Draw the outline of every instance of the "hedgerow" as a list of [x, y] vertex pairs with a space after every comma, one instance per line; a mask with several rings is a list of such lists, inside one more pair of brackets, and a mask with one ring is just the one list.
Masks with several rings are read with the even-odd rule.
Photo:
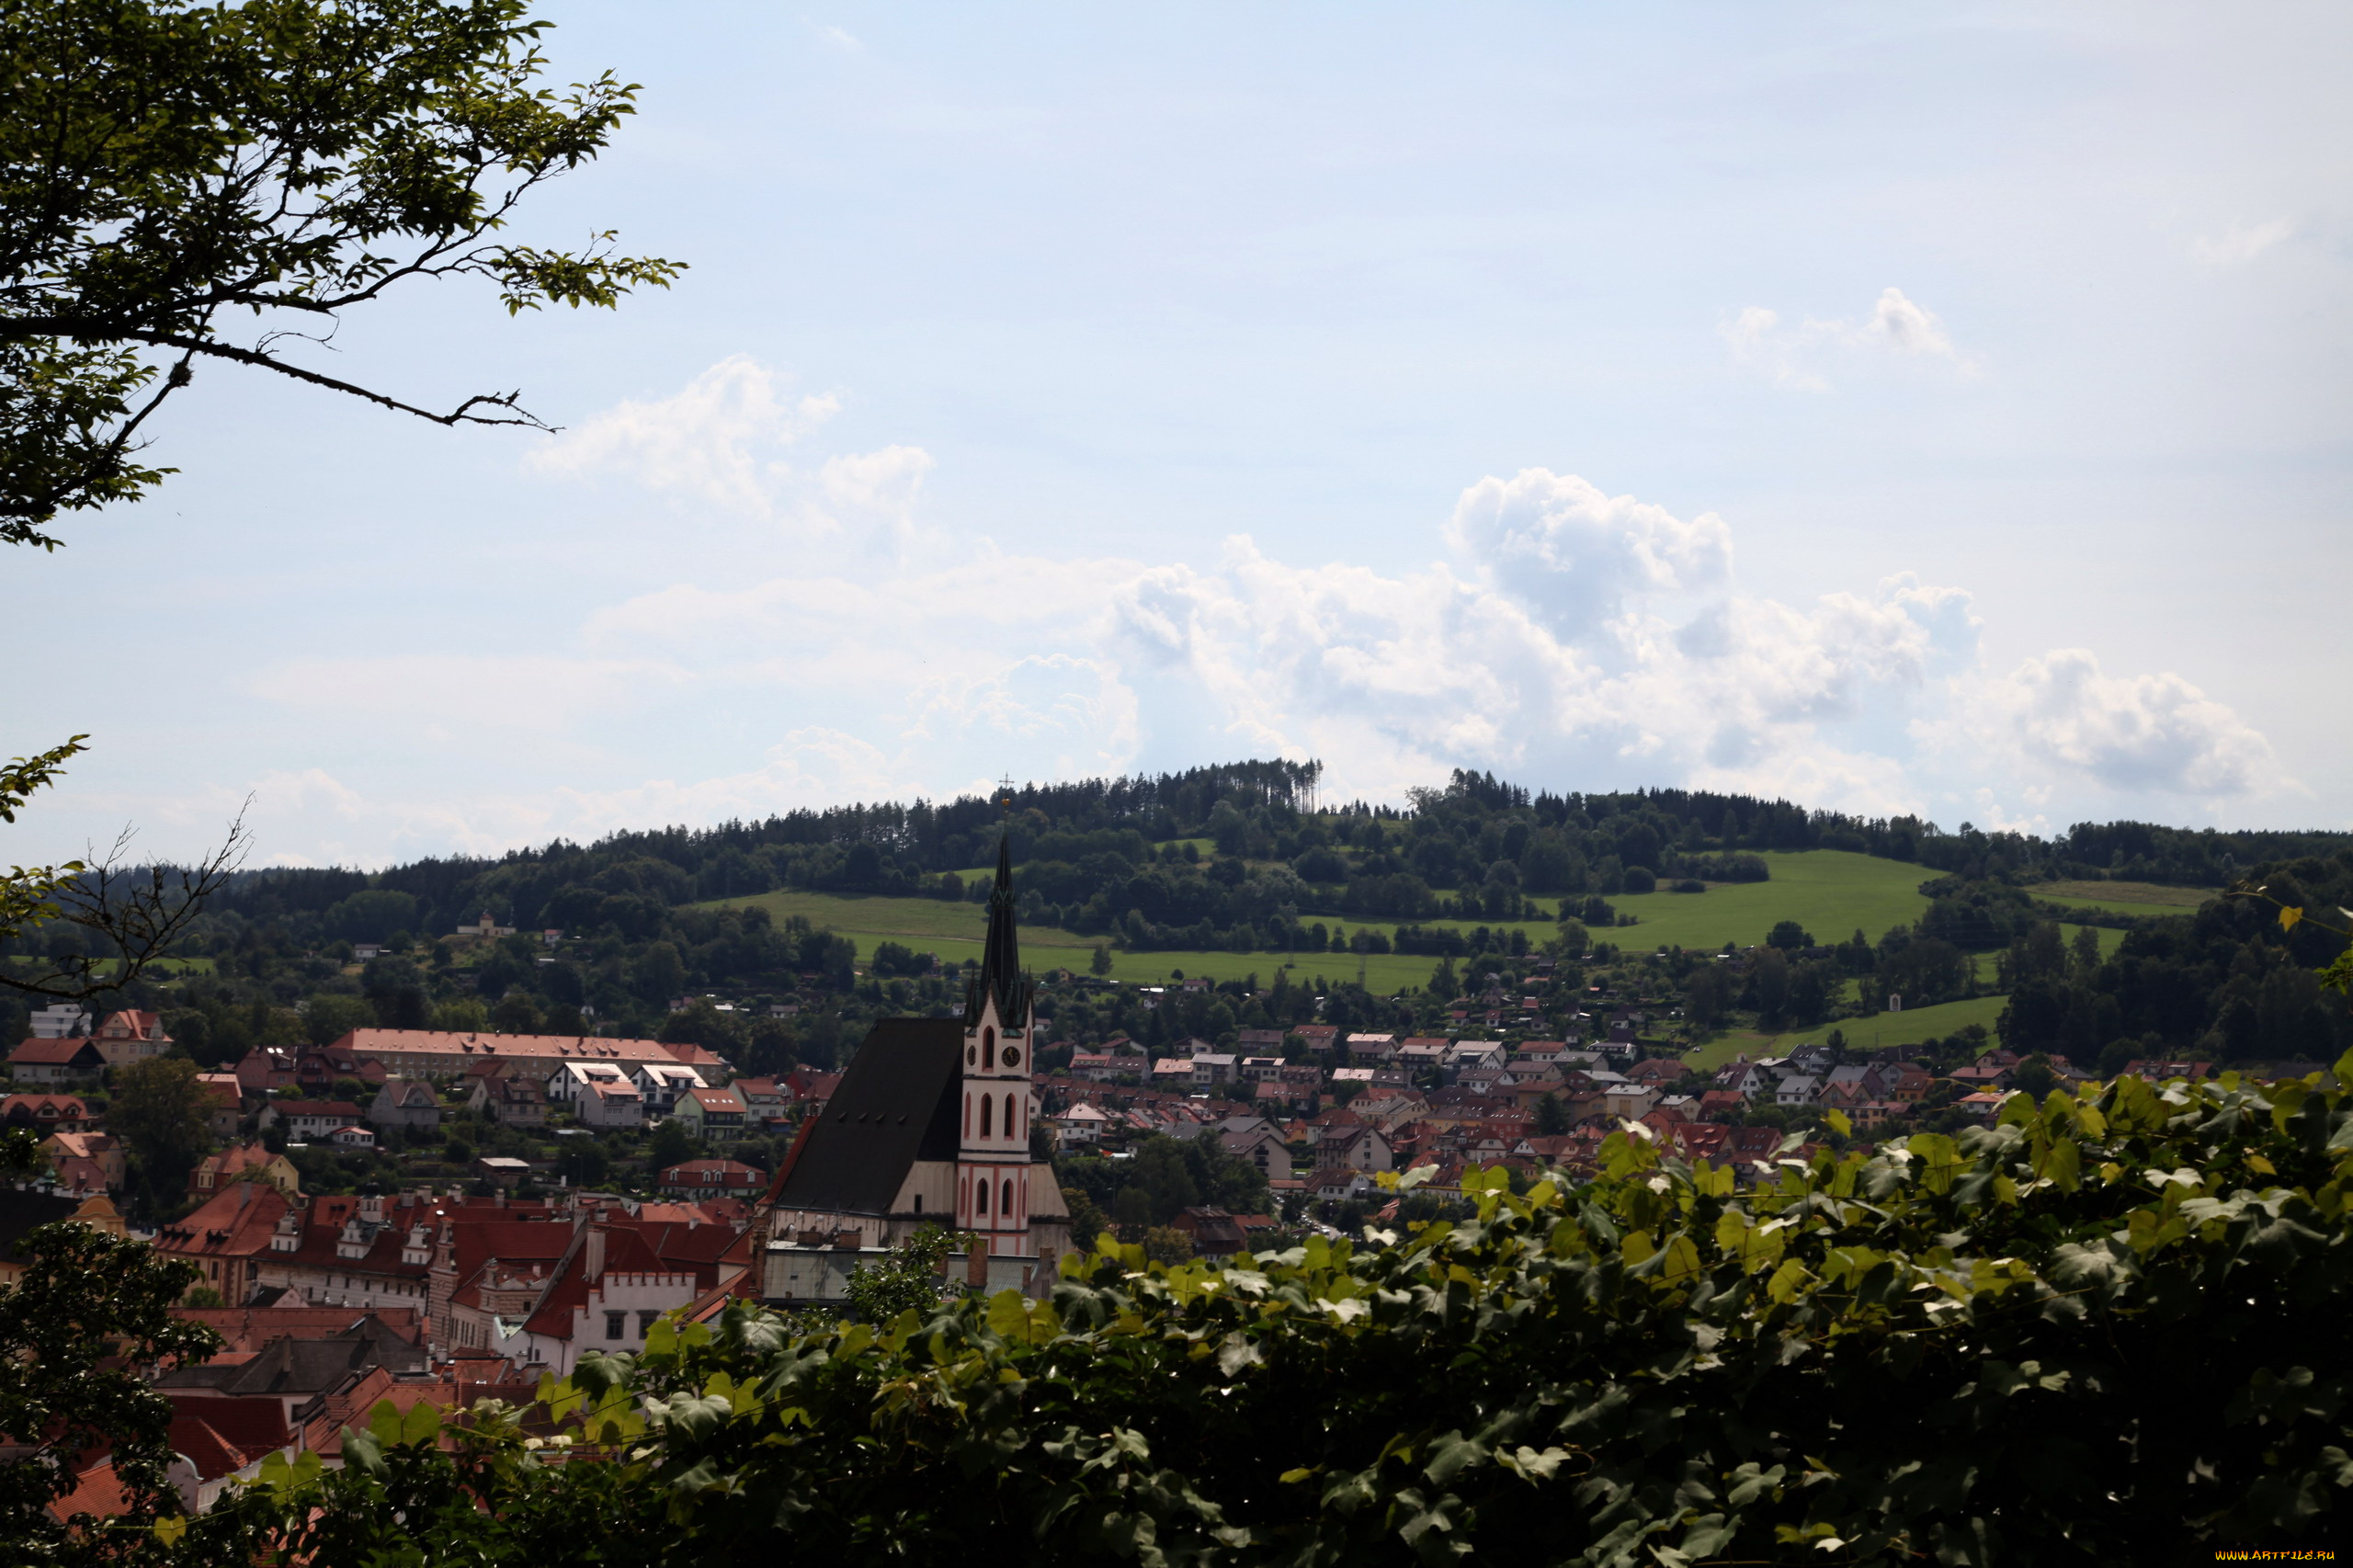
[[2011, 1096], [1994, 1127], [1893, 1140], [1871, 1153], [1785, 1154], [1745, 1187], [1729, 1167], [1681, 1164], [1631, 1131], [1609, 1139], [1597, 1180], [1551, 1179], [1514, 1196], [1499, 1169], [1479, 1178], [1475, 1220], [1207, 1265], [1157, 1266], [1114, 1242], [1069, 1261], [1049, 1301], [968, 1297], [881, 1324], [796, 1323], [746, 1304], [714, 1324], [657, 1328], [643, 1355], [593, 1358], [529, 1412], [480, 1406], [441, 1450], [431, 1416], [380, 1412], [374, 1429], [347, 1438], [342, 1472], [278, 1471], [175, 1540], [207, 1562], [273, 1551], [306, 1562], [721, 1563], [808, 1552], [822, 1560], [1297, 1564], [1443, 1562], [1604, 1564], [2165, 1562], [2229, 1543], [2278, 1546], [2338, 1534], [2353, 1478], [2342, 1325], [2353, 1277], [2345, 1211], [2353, 1153], [2352, 1056], [2331, 1074], [2283, 1084], [2113, 1081], [2089, 1097]]

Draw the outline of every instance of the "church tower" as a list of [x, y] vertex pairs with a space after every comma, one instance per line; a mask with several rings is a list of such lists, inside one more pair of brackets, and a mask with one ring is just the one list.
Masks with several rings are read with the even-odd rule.
[[1029, 1150], [1035, 1013], [1034, 984], [1019, 969], [1009, 840], [1001, 840], [999, 862], [989, 901], [982, 970], [969, 986], [963, 1013], [961, 1124], [956, 1185], [958, 1227], [982, 1236], [991, 1256], [1033, 1256], [1029, 1233], [1031, 1165]]

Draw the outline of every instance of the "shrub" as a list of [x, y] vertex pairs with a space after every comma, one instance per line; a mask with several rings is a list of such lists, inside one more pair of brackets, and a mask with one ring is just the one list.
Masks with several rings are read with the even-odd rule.
[[395, 1547], [426, 1561], [708, 1562], [791, 1553], [946, 1562], [984, 1540], [1028, 1562], [1381, 1562], [1452, 1559], [1591, 1563], [1933, 1562], [1953, 1564], [2150, 1562], [2321, 1539], [2353, 1483], [2340, 1327], [2353, 1273], [2345, 1203], [2353, 1176], [2353, 1106], [2336, 1078], [2272, 1085], [2113, 1082], [2090, 1099], [2010, 1097], [1996, 1126], [1796, 1159], [1750, 1171], [1681, 1163], [1622, 1131], [1604, 1143], [1598, 1180], [1550, 1179], [1514, 1196], [1501, 1169], [1466, 1176], [1476, 1216], [1208, 1266], [1161, 1263], [1118, 1243], [1068, 1259], [1050, 1301], [968, 1297], [872, 1324], [800, 1325], [741, 1303], [713, 1325], [656, 1326], [642, 1356], [594, 1357], [542, 1395], [585, 1463], [543, 1464], [510, 1413], [481, 1412], [449, 1455], [391, 1414], [345, 1445], [348, 1469], [255, 1490], [189, 1531], [207, 1562], [247, 1558], [269, 1544], [313, 1561], [361, 1561]]

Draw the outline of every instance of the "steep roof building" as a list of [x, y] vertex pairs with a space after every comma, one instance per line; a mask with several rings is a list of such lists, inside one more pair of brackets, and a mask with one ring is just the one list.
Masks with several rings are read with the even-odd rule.
[[1003, 844], [989, 899], [983, 957], [959, 1018], [882, 1018], [874, 1025], [820, 1114], [812, 1114], [779, 1174], [765, 1227], [770, 1256], [760, 1290], [772, 1301], [837, 1301], [787, 1282], [822, 1277], [838, 1282], [841, 1271], [810, 1270], [792, 1252], [889, 1248], [928, 1223], [975, 1234], [984, 1257], [971, 1266], [991, 1286], [1043, 1290], [1070, 1244], [1068, 1215], [1048, 1165], [1031, 1161], [1029, 1131], [1036, 1107], [1031, 1058], [1035, 1037], [1035, 985], [1020, 969], [1009, 844]]

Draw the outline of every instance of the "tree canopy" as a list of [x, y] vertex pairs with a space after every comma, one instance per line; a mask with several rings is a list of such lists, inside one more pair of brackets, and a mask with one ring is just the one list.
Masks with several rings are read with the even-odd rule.
[[541, 85], [545, 21], [529, 18], [524, 0], [250, 0], [226, 6], [159, 0], [0, 0], [0, 540], [53, 547], [55, 515], [138, 497], [165, 476], [135, 459], [144, 422], [208, 361], [258, 369], [442, 423], [540, 424], [512, 392], [476, 392], [438, 410], [300, 363], [290, 346], [331, 335], [341, 314], [414, 279], [471, 276], [492, 284], [509, 312], [551, 303], [611, 305], [635, 285], [667, 285], [681, 264], [616, 255], [609, 233], [578, 251], [546, 250], [497, 238], [533, 188], [596, 156], [631, 106], [636, 89], [608, 74], [560, 93]]

